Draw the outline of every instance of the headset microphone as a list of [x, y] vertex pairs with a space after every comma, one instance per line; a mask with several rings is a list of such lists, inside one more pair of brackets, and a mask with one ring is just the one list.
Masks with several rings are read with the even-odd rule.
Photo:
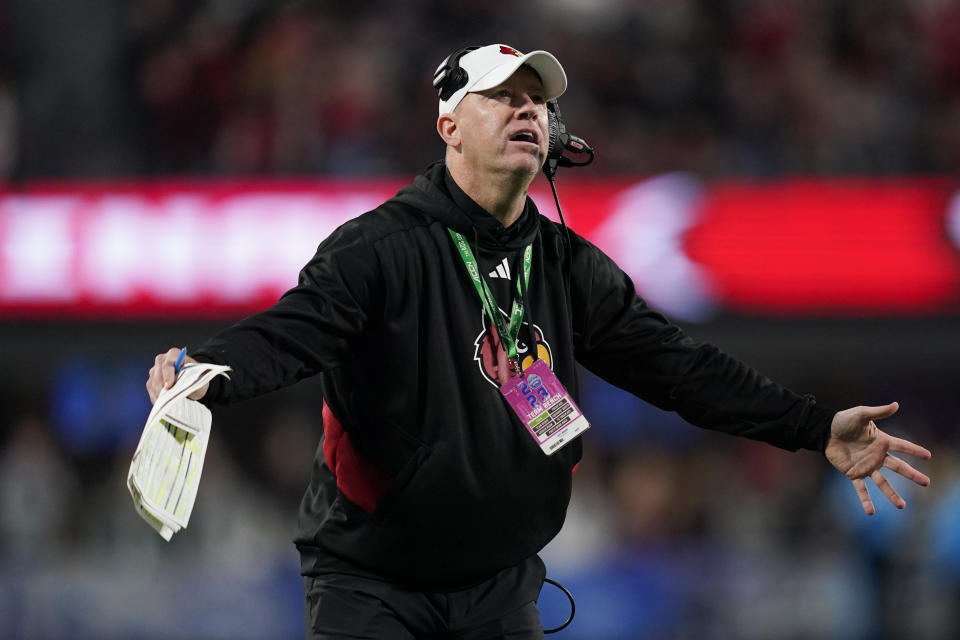
[[[549, 145], [547, 157], [544, 169], [549, 181], [552, 183], [558, 167], [586, 166], [594, 160], [594, 151], [586, 141], [568, 132], [562, 119], [557, 101], [552, 100], [547, 103], [548, 113]], [[584, 160], [576, 160], [564, 155], [565, 151], [575, 154], [586, 154], [589, 156]]]

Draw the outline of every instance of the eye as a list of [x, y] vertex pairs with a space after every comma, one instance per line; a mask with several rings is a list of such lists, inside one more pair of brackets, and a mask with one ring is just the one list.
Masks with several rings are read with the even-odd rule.
[[504, 88], [497, 91], [495, 95], [498, 99], [506, 98], [507, 99], [511, 99], [514, 93], [510, 89]]
[[546, 102], [543, 96], [538, 94], [532, 94], [531, 99], [534, 103], [538, 105], [543, 104]]

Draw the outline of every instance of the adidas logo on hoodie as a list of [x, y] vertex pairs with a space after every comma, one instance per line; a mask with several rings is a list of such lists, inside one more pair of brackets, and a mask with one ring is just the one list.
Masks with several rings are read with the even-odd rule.
[[508, 260], [505, 256], [495, 269], [487, 275], [491, 278], [499, 278], [510, 279], [510, 269]]

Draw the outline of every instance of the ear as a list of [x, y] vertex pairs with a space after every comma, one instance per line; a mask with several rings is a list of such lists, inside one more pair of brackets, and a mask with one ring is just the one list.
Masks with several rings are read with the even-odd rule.
[[446, 144], [450, 147], [459, 147], [461, 143], [460, 131], [456, 116], [451, 113], [446, 113], [439, 116], [437, 122], [437, 132]]

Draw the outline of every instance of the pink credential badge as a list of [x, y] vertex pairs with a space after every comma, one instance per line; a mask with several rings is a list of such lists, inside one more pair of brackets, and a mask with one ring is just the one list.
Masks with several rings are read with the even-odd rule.
[[499, 388], [501, 392], [522, 421], [533, 438], [547, 455], [554, 453], [589, 427], [589, 423], [545, 361], [537, 360], [524, 371], [524, 375], [512, 378]]

